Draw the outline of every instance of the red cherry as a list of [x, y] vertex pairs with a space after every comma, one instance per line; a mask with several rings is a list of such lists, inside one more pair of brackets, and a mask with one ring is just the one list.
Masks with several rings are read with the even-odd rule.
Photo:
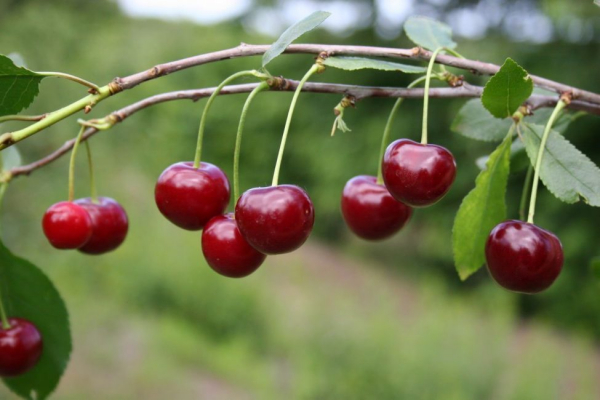
[[42, 223], [44, 233], [52, 246], [59, 249], [75, 249], [84, 245], [90, 238], [92, 234], [92, 221], [87, 211], [82, 207], [72, 202], [65, 201], [54, 204], [45, 212]]
[[510, 220], [499, 224], [491, 231], [486, 244], [486, 257], [488, 268], [493, 278], [504, 288], [514, 291], [533, 294], [545, 290], [553, 283], [560, 273], [563, 265], [563, 252], [560, 240], [552, 233], [529, 223], [515, 220]]
[[257, 250], [266, 254], [278, 254], [290, 252], [300, 247], [308, 239], [314, 223], [314, 208], [312, 202], [306, 192], [298, 186], [292, 185], [280, 185], [276, 186], [251, 189], [242, 194], [236, 205], [235, 216], [239, 229], [246, 240]]
[[429, 144], [425, 145], [406, 139], [395, 140], [387, 147], [382, 164], [384, 184], [395, 199], [413, 207], [423, 207], [431, 205], [440, 200], [449, 190], [454, 180], [456, 173], [456, 164], [453, 155], [443, 147]]
[[344, 219], [351, 230], [361, 238], [369, 240], [379, 240], [389, 237], [401, 229], [408, 221], [412, 214], [412, 208], [394, 199], [390, 194], [385, 186], [376, 182], [376, 177], [362, 175], [350, 179], [345, 185], [342, 196], [341, 206]]
[[23, 374], [35, 366], [38, 362], [41, 356], [43, 348], [42, 338], [38, 330], [34, 324], [24, 319], [18, 318], [9, 318], [10, 329], [6, 329], [0, 328], [0, 376], [5, 377], [14, 377]]
[[100, 254], [112, 251], [118, 247], [124, 240], [128, 231], [128, 218], [126, 213], [122, 206], [113, 199], [105, 197], [98, 197], [98, 203], [94, 203], [90, 198], [76, 200], [75, 203], [86, 209], [92, 220], [92, 235], [85, 245], [79, 248], [79, 251], [89, 254]]
[[254, 272], [266, 259], [266, 255], [253, 248], [242, 236], [232, 213], [225, 214], [214, 217], [206, 224], [202, 234], [202, 250], [205, 258], [212, 269], [218, 273], [227, 277], [238, 278], [247, 276]]
[[199, 168], [194, 168], [192, 162], [179, 162], [166, 168], [158, 179], [155, 189], [155, 199], [160, 212], [170, 221], [181, 228], [189, 230], [200, 230], [211, 218], [224, 212], [230, 200], [230, 191], [228, 179], [222, 170], [209, 163], [202, 162]]

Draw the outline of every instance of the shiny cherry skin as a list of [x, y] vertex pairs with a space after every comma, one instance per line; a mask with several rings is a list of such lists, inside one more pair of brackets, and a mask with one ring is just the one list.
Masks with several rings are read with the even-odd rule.
[[28, 371], [37, 364], [42, 354], [43, 348], [43, 343], [41, 335], [35, 325], [27, 320], [20, 318], [9, 318], [10, 328], [6, 329], [0, 328], [0, 376], [5, 377], [13, 377], [18, 376]]
[[290, 252], [298, 248], [306, 241], [310, 234], [314, 223], [314, 208], [311, 200], [306, 192], [298, 186], [292, 185], [275, 186], [251, 189], [242, 194], [235, 207], [235, 217], [240, 231], [246, 240], [256, 249], [265, 254], [278, 254]]
[[104, 197], [98, 197], [98, 202], [94, 202], [91, 198], [76, 199], [75, 203], [86, 209], [92, 220], [92, 234], [87, 243], [78, 249], [81, 252], [94, 255], [101, 254], [112, 251], [121, 245], [125, 239], [128, 231], [128, 218], [126, 213], [122, 206], [112, 198]]
[[202, 250], [205, 258], [212, 269], [218, 273], [225, 276], [235, 278], [239, 278], [247, 276], [254, 272], [266, 259], [266, 255], [253, 248], [242, 236], [232, 213], [225, 214], [214, 217], [206, 224], [202, 234]]
[[155, 189], [155, 201], [161, 213], [174, 224], [184, 229], [191, 230], [201, 230], [212, 217], [223, 214], [230, 200], [230, 188], [228, 180], [224, 172], [217, 167], [209, 163], [202, 162], [198, 168], [194, 168], [192, 162], [180, 162], [167, 167], [158, 179]]
[[53, 204], [45, 213], [42, 222], [43, 231], [52, 246], [59, 249], [76, 249], [85, 245], [92, 235], [92, 221], [90, 216], [86, 210], [79, 205], [72, 202], [65, 201]]
[[446, 148], [436, 145], [429, 144], [425, 145], [406, 139], [399, 139], [390, 144], [386, 150], [382, 163], [383, 176], [385, 185], [395, 199], [413, 207], [425, 207], [433, 204], [440, 200], [449, 190], [455, 178], [456, 172], [456, 165], [454, 157]]
[[529, 223], [515, 220], [510, 220], [501, 223], [493, 229], [488, 238], [485, 250], [488, 268], [495, 281], [508, 290], [531, 294], [540, 292], [548, 288], [560, 274], [563, 263], [563, 252], [560, 240], [552, 233]]
[[412, 214], [412, 208], [394, 199], [384, 185], [377, 183], [376, 177], [363, 175], [354, 177], [347, 182], [343, 190], [341, 204], [342, 213], [345, 221], [350, 229], [359, 237], [369, 240], [379, 240], [389, 237], [401, 229], [408, 221]]

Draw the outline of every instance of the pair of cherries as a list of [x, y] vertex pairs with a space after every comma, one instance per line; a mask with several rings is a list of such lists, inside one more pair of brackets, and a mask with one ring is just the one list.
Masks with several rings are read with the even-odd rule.
[[96, 202], [90, 198], [79, 199], [73, 202], [65, 201], [54, 204], [45, 212], [42, 223], [44, 232], [51, 245], [59, 249], [77, 249], [81, 252], [88, 254], [102, 254], [113, 250], [120, 246], [125, 239], [128, 229], [128, 220], [126, 212], [118, 202], [108, 197], [99, 197]]
[[36, 326], [28, 320], [20, 318], [10, 318], [8, 321], [10, 327], [6, 328], [0, 327], [0, 376], [6, 378], [15, 377], [23, 374], [33, 368], [38, 362], [42, 354], [43, 348], [42, 336]]
[[[454, 157], [447, 149], [436, 145], [423, 145], [407, 139], [401, 139], [390, 144], [385, 153], [382, 165], [384, 185], [378, 183], [373, 176], [357, 176], [348, 181], [344, 188], [341, 202], [344, 219], [351, 230], [360, 237], [369, 240], [379, 240], [389, 237], [401, 229], [412, 216], [412, 207], [425, 207], [433, 204], [442, 198], [448, 191], [455, 178], [456, 168]], [[509, 220], [497, 225], [490, 234], [486, 243], [485, 251], [488, 268], [495, 281], [505, 288], [514, 291], [526, 293], [537, 293], [546, 289], [555, 281], [561, 271], [563, 263], [563, 252], [560, 240], [552, 233], [529, 223], [513, 220]]]
[[224, 172], [213, 164], [202, 162], [197, 169], [191, 162], [180, 162], [167, 167], [158, 179], [155, 189], [155, 201], [161, 213], [175, 225], [188, 230], [202, 230], [202, 249], [209, 266], [219, 274], [230, 277], [244, 277], [255, 271], [264, 261], [267, 255], [287, 253], [299, 248], [308, 238], [314, 223], [314, 210], [312, 202], [306, 192], [296, 185], [282, 185], [260, 188], [254, 188], [244, 192], [237, 202], [234, 213], [224, 214], [230, 200], [230, 191], [229, 182]]

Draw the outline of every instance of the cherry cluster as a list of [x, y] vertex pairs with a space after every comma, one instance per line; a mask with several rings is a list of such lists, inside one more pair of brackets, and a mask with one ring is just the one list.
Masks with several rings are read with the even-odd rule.
[[213, 270], [224, 276], [238, 278], [247, 276], [255, 271], [264, 261], [267, 255], [288, 253], [300, 247], [310, 235], [314, 222], [314, 207], [307, 193], [296, 185], [282, 185], [250, 189], [243, 193], [238, 200], [235, 207], [235, 213], [224, 213], [230, 201], [230, 188], [228, 179], [223, 171], [211, 163], [201, 162], [197, 168], [190, 162], [178, 162], [165, 169], [158, 179], [155, 189], [155, 199], [160, 212], [175, 225], [188, 230], [202, 230], [202, 251], [207, 262]]

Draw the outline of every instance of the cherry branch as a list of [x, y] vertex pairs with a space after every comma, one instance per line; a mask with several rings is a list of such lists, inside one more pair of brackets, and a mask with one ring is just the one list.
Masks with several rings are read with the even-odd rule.
[[[303, 92], [334, 94], [353, 97], [356, 101], [370, 97], [407, 98], [422, 98], [425, 90], [421, 88], [411, 88], [374, 87], [340, 84], [307, 82], [303, 88]], [[177, 100], [190, 100], [195, 101], [210, 96], [216, 88], [175, 91], [152, 96], [139, 101], [112, 113], [106, 117], [98, 120], [98, 126], [103, 124], [109, 127], [126, 119], [130, 116], [148, 107], [166, 102]], [[28, 175], [35, 170], [51, 163], [70, 151], [76, 141], [72, 138], [56, 150], [41, 159], [24, 166], [16, 167], [8, 171], [9, 179], [23, 175]], [[447, 87], [431, 88], [429, 96], [433, 98], [475, 98], [480, 96], [484, 88], [463, 82], [461, 86], [455, 87]], [[528, 99], [527, 104], [532, 111], [543, 107], [554, 107], [559, 99], [551, 96], [533, 95]], [[271, 82], [271, 91], [294, 91], [300, 81], [281, 78], [275, 78]], [[221, 90], [220, 95], [248, 93], [258, 86], [258, 83], [227, 86]], [[574, 100], [569, 104], [569, 108], [600, 115], [600, 105]], [[81, 140], [85, 141], [101, 130], [92, 126], [85, 130]]]
[[[236, 47], [157, 65], [148, 70], [125, 77], [116, 79], [107, 85], [100, 88], [94, 93], [71, 104], [59, 110], [47, 114], [45, 118], [21, 130], [0, 134], [0, 150], [24, 139], [82, 110], [89, 112], [94, 105], [110, 96], [132, 88], [144, 82], [189, 68], [213, 62], [236, 58], [261, 55], [271, 46], [267, 45], [252, 45], [243, 43]], [[410, 59], [422, 61], [429, 61], [433, 53], [418, 47], [410, 49], [404, 49], [362, 46], [329, 45], [315, 44], [298, 44], [289, 46], [284, 53], [289, 54], [319, 54], [324, 53], [328, 56], [339, 55]], [[583, 102], [582, 107], [589, 103], [590, 107], [600, 106], [600, 95], [537, 76], [531, 75], [532, 80], [537, 86], [552, 90], [559, 94], [569, 93], [574, 100]], [[470, 71], [471, 73], [490, 75], [494, 74], [500, 69], [498, 65], [441, 54], [435, 59], [436, 63]]]

